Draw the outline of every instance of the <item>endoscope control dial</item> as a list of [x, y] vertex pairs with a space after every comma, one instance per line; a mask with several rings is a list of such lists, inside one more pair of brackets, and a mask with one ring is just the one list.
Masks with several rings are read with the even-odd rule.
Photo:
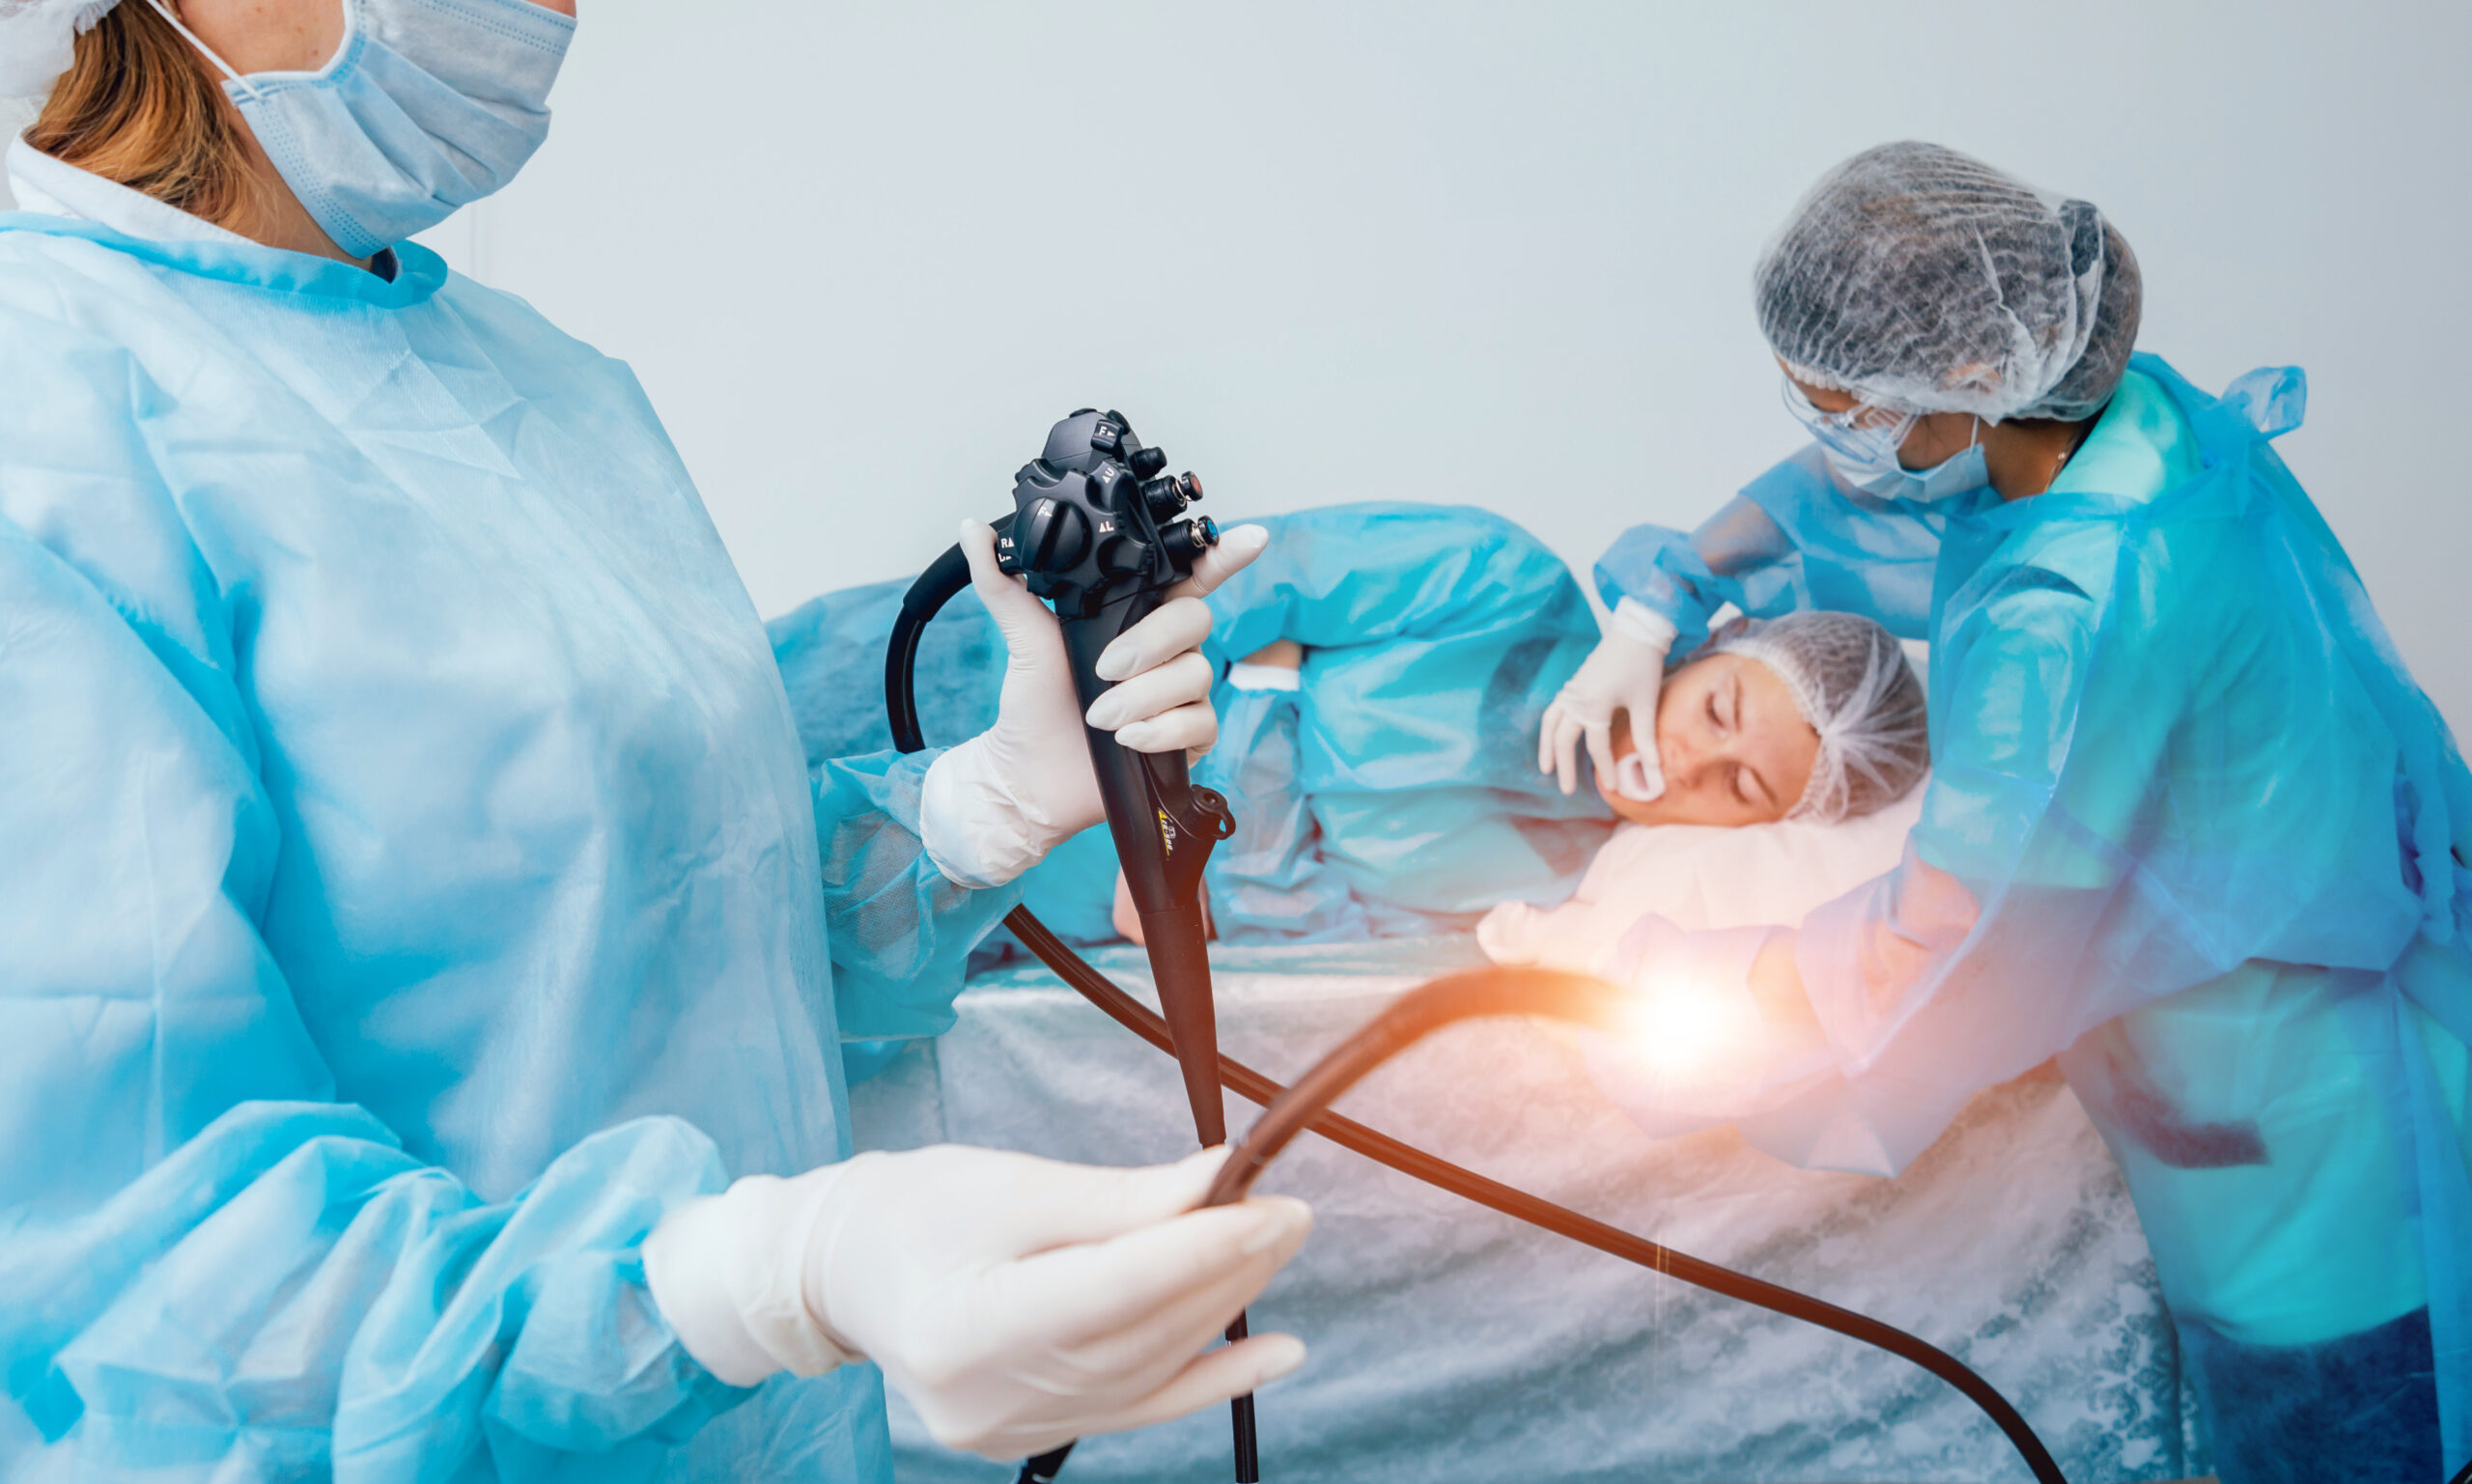
[[1034, 500], [1017, 525], [1015, 540], [1018, 562], [1026, 570], [1045, 573], [1068, 570], [1080, 562], [1089, 541], [1088, 518], [1075, 506], [1050, 496]]

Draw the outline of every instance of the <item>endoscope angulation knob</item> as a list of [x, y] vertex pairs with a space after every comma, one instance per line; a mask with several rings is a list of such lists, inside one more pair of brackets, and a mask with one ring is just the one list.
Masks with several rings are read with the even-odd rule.
[[1088, 541], [1088, 520], [1080, 508], [1044, 496], [1035, 501], [1017, 522], [1015, 545], [1019, 562], [1025, 570], [1050, 571], [1071, 568], [1081, 560]]

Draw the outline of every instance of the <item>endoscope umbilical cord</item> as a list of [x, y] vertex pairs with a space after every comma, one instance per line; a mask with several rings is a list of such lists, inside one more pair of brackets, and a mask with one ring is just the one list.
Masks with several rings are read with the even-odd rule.
[[[1444, 1023], [1476, 1014], [1558, 1013], [1526, 997], [1582, 978], [1539, 970], [1491, 969], [1446, 977], [1419, 987], [1307, 1074], [1304, 1097], [1223, 1053], [1218, 1057], [1219, 1079], [1226, 1089], [1270, 1109], [1233, 1152], [1220, 1184], [1238, 1193], [1297, 1131], [1306, 1129], [1409, 1176], [1518, 1219], [1716, 1293], [1826, 1329], [1905, 1358], [1954, 1386], [2001, 1429], [2039, 1484], [2068, 1484], [2049, 1452], [2019, 1413], [1990, 1385], [1948, 1354], [1895, 1327], [1667, 1247], [1470, 1171], [1328, 1110], [1325, 1106], [1374, 1065]], [[931, 618], [969, 579], [957, 546], [927, 570], [904, 599], [887, 649], [886, 698], [891, 734], [899, 751], [915, 752], [926, 746], [915, 710], [913, 669], [919, 638]], [[1080, 957], [1025, 907], [1016, 907], [1003, 923], [1047, 966], [1111, 1019], [1172, 1057], [1175, 1050], [1166, 1022]], [[1025, 1464], [1021, 1479], [1052, 1480], [1070, 1447]]]

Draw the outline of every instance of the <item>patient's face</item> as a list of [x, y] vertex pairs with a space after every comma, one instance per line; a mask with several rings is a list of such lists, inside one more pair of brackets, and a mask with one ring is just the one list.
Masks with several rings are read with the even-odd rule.
[[[1643, 803], [1619, 797], [1601, 776], [1598, 789], [1618, 816], [1634, 823], [1737, 826], [1779, 820], [1800, 799], [1815, 763], [1819, 742], [1784, 683], [1765, 664], [1744, 656], [1718, 653], [1696, 660], [1668, 675], [1659, 699], [1655, 740], [1667, 789], [1659, 798]], [[1616, 757], [1629, 754], [1637, 745], [1624, 714], [1616, 716], [1613, 742]]]

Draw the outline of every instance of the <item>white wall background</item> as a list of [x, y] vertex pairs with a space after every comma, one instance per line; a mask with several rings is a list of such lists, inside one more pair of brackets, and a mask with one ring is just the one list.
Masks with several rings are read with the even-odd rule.
[[823, 589], [914, 571], [968, 515], [994, 515], [1052, 419], [1082, 404], [1115, 405], [1205, 479], [1218, 517], [1367, 497], [1482, 502], [1522, 519], [1583, 568], [1617, 530], [1645, 518], [1688, 527], [1795, 441], [1751, 314], [1747, 278], [1760, 241], [1823, 167], [1891, 137], [1935, 138], [2101, 205], [2139, 251], [2149, 294], [2143, 342], [2209, 386], [2261, 363], [2301, 363], [2314, 381], [2309, 424], [2281, 444], [2361, 565], [2410, 661], [2462, 731], [2472, 720], [2472, 648], [2461, 617], [2472, 527], [2461, 457], [2472, 337], [2472, 5], [2084, 0], [2077, 3], [1671, 4], [1259, 0], [1247, 4], [586, 0], [548, 146], [510, 190], [439, 231], [453, 257], [637, 368], [768, 614]]

